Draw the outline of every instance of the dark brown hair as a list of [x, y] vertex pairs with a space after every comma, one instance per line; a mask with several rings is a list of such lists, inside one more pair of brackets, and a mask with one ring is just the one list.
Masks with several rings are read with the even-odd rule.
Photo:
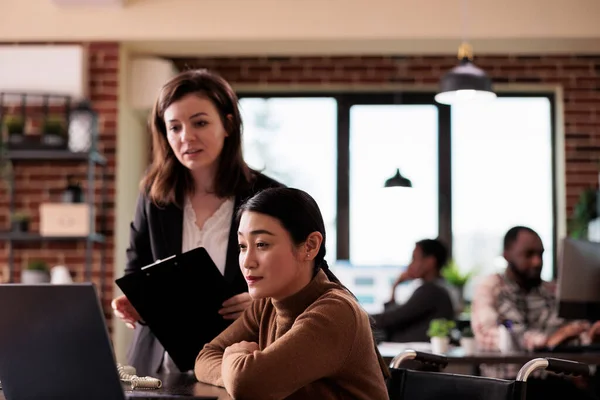
[[218, 111], [223, 125], [228, 133], [218, 161], [218, 165], [213, 188], [215, 194], [220, 197], [234, 196], [244, 190], [250, 181], [251, 171], [243, 159], [241, 139], [242, 131], [242, 121], [238, 106], [238, 97], [227, 81], [218, 75], [205, 69], [182, 71], [163, 86], [153, 108], [149, 122], [152, 138], [152, 162], [141, 182], [141, 187], [153, 203], [159, 206], [171, 204], [182, 206], [183, 196], [194, 191], [194, 183], [190, 171], [180, 163], [168, 143], [164, 112], [170, 105], [191, 94], [205, 97], [211, 101]]
[[416, 244], [421, 250], [423, 257], [427, 257], [431, 256], [435, 258], [436, 262], [436, 267], [437, 271], [441, 271], [443, 267], [445, 267], [448, 261], [448, 252], [446, 247], [441, 240], [437, 239], [424, 239], [417, 242]]

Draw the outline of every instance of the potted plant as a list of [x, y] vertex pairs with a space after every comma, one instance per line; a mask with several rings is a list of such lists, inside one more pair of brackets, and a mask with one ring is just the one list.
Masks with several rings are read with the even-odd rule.
[[48, 116], [44, 121], [42, 125], [42, 144], [52, 147], [66, 147], [66, 139], [67, 135], [65, 119], [58, 116]]
[[13, 232], [19, 232], [24, 233], [29, 231], [29, 225], [31, 218], [27, 212], [23, 211], [19, 211], [12, 214], [11, 219], [11, 228]]
[[446, 281], [446, 282], [455, 288], [456, 294], [458, 302], [456, 312], [459, 313], [463, 311], [465, 305], [464, 302], [464, 296], [463, 292], [466, 284], [473, 275], [475, 271], [471, 271], [466, 273], [461, 272], [460, 268], [454, 260], [450, 260], [448, 264], [440, 271], [442, 276]]
[[581, 191], [578, 201], [573, 208], [572, 215], [568, 222], [569, 232], [571, 237], [577, 239], [587, 239], [589, 223], [593, 220], [598, 217], [597, 200], [597, 193], [595, 189], [589, 188]]
[[463, 288], [472, 275], [472, 272], [465, 273], [463, 274], [457, 264], [454, 260], [450, 260], [446, 266], [441, 270], [441, 275], [445, 278], [447, 282], [459, 288]]
[[46, 262], [42, 260], [31, 260], [28, 264], [26, 268], [22, 271], [21, 282], [25, 284], [29, 284], [50, 283], [50, 275], [48, 266]]
[[476, 343], [472, 329], [470, 325], [463, 328], [461, 332], [460, 345], [463, 350], [465, 355], [471, 355], [475, 353], [476, 347]]
[[25, 130], [25, 120], [20, 116], [11, 115], [13, 116], [6, 116], [4, 122], [5, 128], [8, 135], [8, 142], [12, 144], [16, 144], [24, 142]]
[[4, 135], [0, 135], [0, 181], [9, 184], [11, 183], [12, 168], [12, 164], [10, 160], [6, 154], [7, 149], [6, 148], [6, 144], [4, 141]]
[[451, 331], [455, 326], [455, 322], [452, 320], [442, 319], [435, 319], [431, 320], [427, 334], [431, 338], [432, 351], [433, 353], [442, 354], [447, 352], [450, 340], [449, 336]]

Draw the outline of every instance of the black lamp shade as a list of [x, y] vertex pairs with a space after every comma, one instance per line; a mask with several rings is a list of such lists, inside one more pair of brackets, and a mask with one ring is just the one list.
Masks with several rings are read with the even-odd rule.
[[484, 71], [476, 66], [467, 58], [463, 58], [460, 64], [445, 74], [440, 81], [440, 92], [434, 97], [438, 103], [451, 105], [466, 101], [491, 100], [497, 97], [493, 90], [491, 80]]
[[397, 169], [396, 174], [391, 178], [387, 180], [386, 179], [385, 187], [412, 187], [412, 183], [409, 179], [405, 177], [400, 174], [399, 169]]

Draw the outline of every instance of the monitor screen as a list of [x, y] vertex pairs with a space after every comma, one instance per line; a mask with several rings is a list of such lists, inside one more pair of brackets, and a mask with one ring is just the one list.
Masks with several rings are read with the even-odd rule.
[[600, 320], [600, 243], [580, 239], [564, 238], [561, 243], [558, 264], [558, 312], [560, 318], [571, 319]]

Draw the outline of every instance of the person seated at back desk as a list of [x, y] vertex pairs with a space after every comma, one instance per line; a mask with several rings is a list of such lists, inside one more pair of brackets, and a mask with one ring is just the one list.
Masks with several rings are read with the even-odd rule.
[[249, 284], [249, 292], [254, 301], [237, 320], [203, 348], [196, 359], [195, 376], [201, 382], [225, 387], [231, 396], [237, 399], [346, 399], [367, 400], [388, 398], [385, 380], [390, 373], [377, 349], [367, 313], [360, 307], [356, 299], [339, 281], [329, 269], [325, 257], [325, 230], [322, 215], [314, 199], [300, 189], [276, 188], [260, 192], [241, 206], [238, 236], [240, 249], [239, 264]]
[[[500, 344], [499, 325], [505, 321], [510, 321], [516, 351], [525, 351], [543, 347], [553, 347], [570, 340], [579, 338], [586, 341], [595, 336], [600, 326], [597, 322], [592, 328], [586, 321], [566, 321], [558, 317], [556, 303], [554, 285], [541, 279], [544, 247], [538, 234], [528, 227], [517, 226], [510, 229], [505, 235], [503, 256], [507, 262], [507, 268], [503, 274], [494, 274], [484, 278], [476, 287], [472, 303], [471, 323], [478, 346], [482, 350], [499, 351]], [[493, 368], [482, 368], [486, 375], [500, 378], [515, 379], [519, 366], [504, 365]]]
[[[417, 242], [413, 251], [412, 260], [406, 271], [401, 274], [395, 282], [392, 289], [392, 296], [390, 302], [386, 303], [384, 312], [373, 316], [377, 328], [383, 330], [387, 341], [402, 342], [429, 342], [427, 333], [431, 320], [442, 318], [453, 320], [455, 316], [455, 312], [449, 291], [440, 273], [441, 269], [447, 264], [447, 250], [443, 243], [436, 239], [426, 239]], [[406, 303], [399, 305], [395, 303], [395, 289], [400, 283], [419, 278], [424, 283], [415, 290]]]
[[[558, 317], [556, 303], [554, 285], [541, 279], [544, 247], [538, 234], [530, 228], [522, 226], [512, 227], [505, 235], [503, 255], [508, 264], [504, 274], [494, 274], [484, 278], [476, 287], [472, 302], [471, 323], [478, 348], [484, 351], [498, 351], [500, 347], [500, 323], [510, 320], [514, 351], [525, 351], [543, 347], [554, 347], [562, 343], [579, 338], [588, 341], [598, 337], [600, 325], [597, 321], [593, 326], [584, 321], [566, 321]], [[496, 365], [481, 365], [481, 371], [484, 376], [503, 379], [515, 379], [519, 370], [522, 365], [510, 364], [498, 364]], [[557, 388], [544, 381], [540, 386]]]

